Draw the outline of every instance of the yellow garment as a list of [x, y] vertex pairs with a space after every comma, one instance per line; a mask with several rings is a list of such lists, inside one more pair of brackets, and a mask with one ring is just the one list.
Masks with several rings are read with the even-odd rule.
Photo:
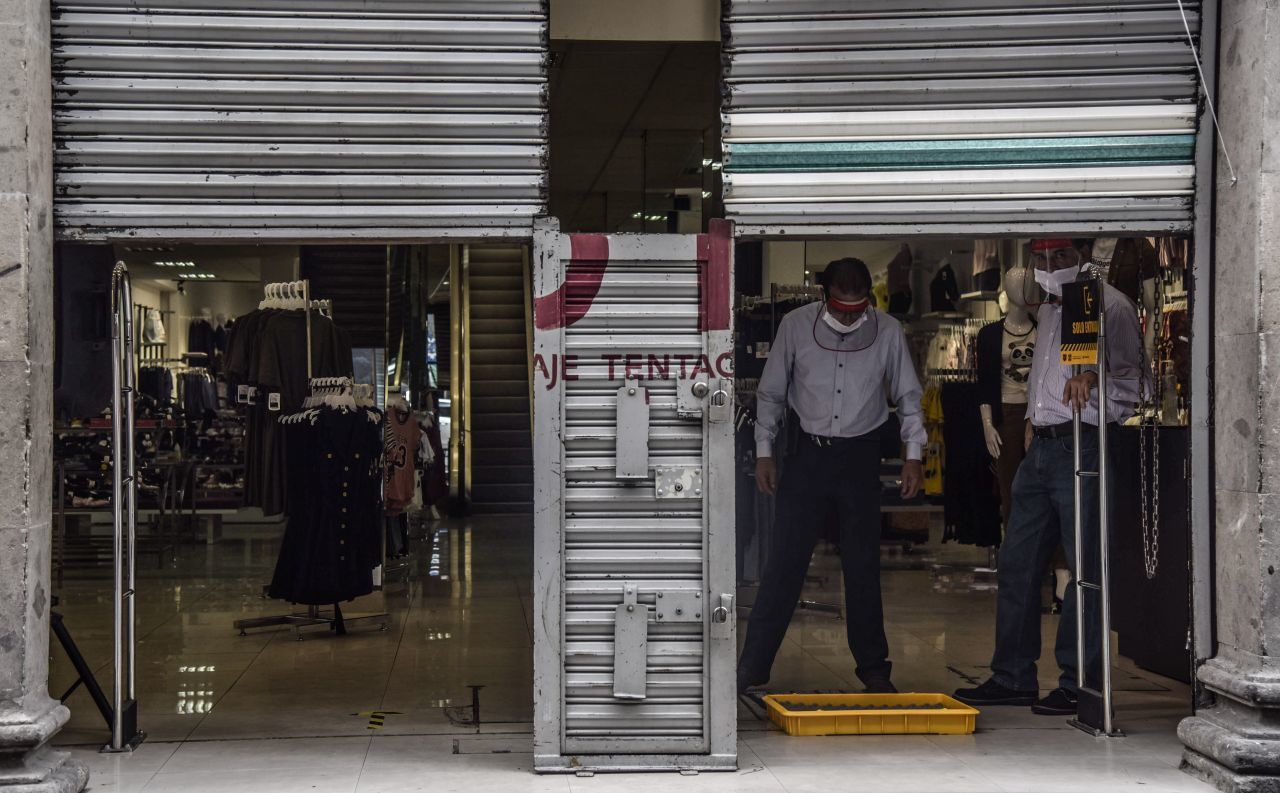
[[873, 284], [872, 294], [876, 307], [882, 311], [887, 311], [889, 307], [889, 295], [887, 281], [880, 281]]
[[926, 388], [921, 398], [922, 418], [925, 423], [936, 423], [940, 424], [943, 420], [943, 412], [940, 393], [940, 388], [935, 385], [931, 385]]
[[932, 496], [944, 495], [944, 462], [945, 450], [941, 428], [937, 426], [930, 426], [928, 430], [928, 438], [925, 448], [924, 475], [924, 494]]
[[924, 451], [924, 494], [931, 496], [941, 496], [944, 491], [945, 471], [944, 467], [945, 449], [942, 429], [943, 415], [940, 390], [937, 386], [931, 385], [926, 390], [921, 400], [922, 415], [927, 431], [927, 440]]

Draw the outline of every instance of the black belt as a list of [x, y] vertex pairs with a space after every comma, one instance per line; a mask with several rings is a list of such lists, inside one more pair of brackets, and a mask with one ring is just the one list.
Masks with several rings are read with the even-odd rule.
[[839, 446], [851, 443], [860, 442], [874, 442], [878, 443], [880, 439], [880, 430], [878, 429], [864, 435], [847, 437], [825, 436], [821, 436], [810, 433], [802, 433], [812, 444], [821, 448]]
[[1056, 439], [1068, 437], [1073, 437], [1074, 433], [1073, 422], [1064, 422], [1058, 424], [1043, 426], [1033, 426], [1033, 433], [1035, 437], [1046, 439]]

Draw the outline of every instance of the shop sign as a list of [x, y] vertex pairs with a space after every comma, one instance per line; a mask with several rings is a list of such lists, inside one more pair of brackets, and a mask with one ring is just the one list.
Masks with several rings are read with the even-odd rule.
[[1098, 355], [1099, 309], [1101, 302], [1099, 298], [1100, 285], [1098, 281], [1090, 279], [1064, 285], [1062, 297], [1061, 360], [1062, 365], [1096, 365]]

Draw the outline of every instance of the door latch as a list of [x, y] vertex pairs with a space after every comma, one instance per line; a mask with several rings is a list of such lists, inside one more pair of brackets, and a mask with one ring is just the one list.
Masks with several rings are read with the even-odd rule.
[[613, 695], [615, 699], [630, 700], [644, 700], [647, 692], [647, 665], [648, 649], [647, 638], [649, 615], [649, 607], [638, 602], [637, 586], [633, 583], [625, 583], [623, 590], [623, 602], [615, 610]]
[[733, 415], [731, 394], [732, 390], [732, 383], [726, 379], [717, 379], [717, 389], [710, 393], [708, 401], [708, 420], [713, 423], [718, 423], [730, 421]]
[[615, 477], [620, 480], [646, 480], [649, 475], [649, 449], [650, 411], [647, 390], [634, 382], [617, 389], [616, 452]]
[[713, 608], [710, 615], [712, 636], [718, 638], [725, 638], [733, 636], [733, 628], [736, 624], [735, 615], [735, 595], [728, 593], [721, 593], [719, 597], [719, 604]]

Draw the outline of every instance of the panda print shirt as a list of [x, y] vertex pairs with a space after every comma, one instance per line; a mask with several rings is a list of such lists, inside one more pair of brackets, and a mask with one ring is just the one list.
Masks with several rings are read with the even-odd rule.
[[1001, 375], [1001, 401], [1006, 404], [1025, 404], [1028, 400], [1028, 382], [1034, 356], [1036, 334], [1034, 325], [1024, 334], [1016, 334], [1011, 332], [1007, 324], [1003, 324]]

